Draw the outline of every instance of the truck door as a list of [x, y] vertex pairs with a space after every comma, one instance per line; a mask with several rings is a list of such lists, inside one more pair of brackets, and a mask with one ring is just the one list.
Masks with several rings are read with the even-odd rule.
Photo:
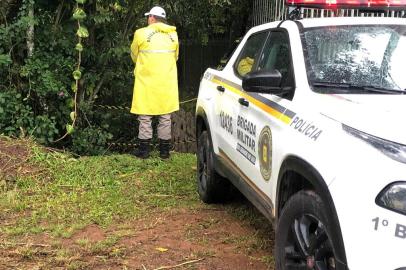
[[[265, 199], [271, 198], [272, 187], [276, 183], [271, 183], [277, 180], [272, 178], [273, 174], [274, 158], [278, 158], [278, 146], [283, 145], [284, 135], [289, 126], [288, 125], [293, 114], [289, 109], [293, 95], [284, 97], [263, 93], [249, 93], [244, 91], [244, 103], [240, 105], [240, 109], [237, 116], [237, 153], [240, 157], [237, 164], [242, 164], [241, 168], [247, 177], [258, 189], [262, 191]], [[255, 66], [255, 70], [264, 70], [266, 71], [277, 70], [281, 73], [282, 77], [281, 87], [292, 89], [292, 94], [295, 86], [290, 48], [288, 33], [280, 28], [271, 31], [268, 39], [260, 55], [258, 64]]]
[[[218, 119], [218, 128], [214, 132], [217, 136], [219, 148], [233, 163], [238, 164], [241, 157], [235, 153], [239, 144], [237, 141], [239, 129], [237, 127], [237, 119], [242, 106], [245, 108], [241, 103], [245, 104], [241, 95], [242, 91], [241, 84], [241, 80], [233, 74], [236, 73], [242, 77], [256, 67], [259, 61], [260, 53], [266, 41], [270, 31], [263, 31], [261, 32], [252, 34], [245, 43], [234, 65], [234, 71], [230, 72], [221, 72], [219, 76], [214, 76], [213, 81], [215, 82], [217, 91], [216, 109], [216, 115]], [[251, 158], [253, 158], [255, 146], [251, 146], [250, 150], [251, 154]], [[256, 136], [251, 135], [251, 140], [254, 144], [254, 137]], [[251, 134], [255, 131], [251, 130]]]

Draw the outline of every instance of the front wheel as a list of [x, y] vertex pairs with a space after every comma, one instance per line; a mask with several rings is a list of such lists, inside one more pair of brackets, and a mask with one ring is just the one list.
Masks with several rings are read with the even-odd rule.
[[197, 152], [197, 178], [198, 192], [201, 200], [206, 203], [214, 203], [224, 201], [227, 196], [227, 192], [229, 187], [227, 180], [221, 176], [215, 171], [212, 151], [212, 144], [209, 135], [207, 131], [203, 131], [200, 135], [198, 139]]
[[286, 204], [283, 209], [278, 223], [276, 237], [276, 270], [283, 270], [297, 269], [308, 270], [339, 270], [346, 269], [345, 264], [337, 258], [337, 254], [342, 254], [343, 252], [337, 244], [332, 241], [332, 233], [338, 233], [334, 228], [335, 224], [330, 224], [327, 217], [325, 208], [321, 199], [317, 194], [312, 191], [300, 191], [291, 197]]

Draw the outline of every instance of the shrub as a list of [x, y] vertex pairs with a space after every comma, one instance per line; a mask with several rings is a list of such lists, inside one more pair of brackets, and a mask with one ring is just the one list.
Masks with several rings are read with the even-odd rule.
[[72, 151], [78, 154], [83, 155], [99, 155], [105, 153], [106, 151], [108, 141], [112, 139], [112, 135], [108, 132], [98, 127], [87, 127], [87, 128], [76, 130], [72, 135], [72, 148], [71, 146]]

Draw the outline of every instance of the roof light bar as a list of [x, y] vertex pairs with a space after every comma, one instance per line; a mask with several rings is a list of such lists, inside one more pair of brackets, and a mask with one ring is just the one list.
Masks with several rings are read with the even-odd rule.
[[406, 0], [286, 0], [286, 4], [290, 6], [294, 6], [314, 8], [353, 8], [374, 9], [401, 9], [406, 10]]

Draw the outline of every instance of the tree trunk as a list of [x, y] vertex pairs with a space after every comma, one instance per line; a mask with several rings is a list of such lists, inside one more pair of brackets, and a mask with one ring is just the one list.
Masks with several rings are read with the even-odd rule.
[[29, 2], [28, 12], [29, 22], [29, 26], [27, 30], [27, 46], [28, 56], [29, 58], [32, 57], [34, 49], [34, 6], [34, 0], [33, 0]]

